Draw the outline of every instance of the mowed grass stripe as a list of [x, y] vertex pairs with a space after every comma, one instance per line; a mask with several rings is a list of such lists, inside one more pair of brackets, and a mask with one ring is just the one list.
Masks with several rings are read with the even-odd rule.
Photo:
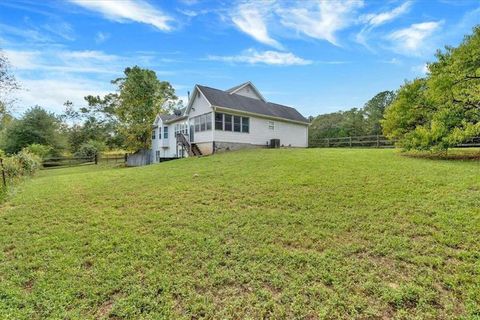
[[402, 157], [392, 150], [330, 149], [255, 150], [173, 161], [141, 168], [114, 168], [91, 166], [44, 171], [36, 178], [21, 185], [0, 212], [0, 318], [23, 319], [66, 318], [71, 319], [124, 318], [373, 318], [431, 318], [474, 317], [479, 315], [480, 262], [480, 164], [473, 161], [435, 161]]

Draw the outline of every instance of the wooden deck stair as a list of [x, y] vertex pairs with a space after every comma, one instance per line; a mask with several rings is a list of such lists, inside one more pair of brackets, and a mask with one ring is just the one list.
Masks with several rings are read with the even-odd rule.
[[195, 143], [190, 143], [183, 133], [179, 133], [176, 135], [177, 143], [183, 146], [187, 151], [189, 156], [198, 156], [202, 155], [201, 151]]

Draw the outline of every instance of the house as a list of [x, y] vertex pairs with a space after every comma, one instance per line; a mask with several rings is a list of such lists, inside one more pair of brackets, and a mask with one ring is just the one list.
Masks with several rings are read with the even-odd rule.
[[266, 101], [262, 95], [250, 81], [224, 91], [201, 85], [196, 85], [190, 95], [187, 107], [168, 115], [158, 115], [153, 125], [152, 136], [152, 162], [158, 162], [163, 159], [196, 155], [207, 155], [221, 151], [257, 147], [268, 147], [273, 139], [279, 139], [275, 142], [281, 146], [296, 147], [308, 147], [308, 120], [304, 117], [294, 108]]

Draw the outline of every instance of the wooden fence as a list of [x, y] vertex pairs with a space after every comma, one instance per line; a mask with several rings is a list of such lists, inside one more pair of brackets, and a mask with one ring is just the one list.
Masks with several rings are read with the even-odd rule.
[[[327, 147], [325, 148], [334, 147], [359, 147], [366, 148], [364, 147], [373, 148], [393, 148], [395, 144], [395, 140], [388, 140], [385, 136], [379, 135], [371, 135], [367, 136], [362, 136], [342, 137], [332, 138], [310, 139], [309, 142], [309, 147]], [[480, 147], [480, 137], [475, 137], [455, 146], [461, 148], [476, 147]]]
[[334, 147], [363, 147], [386, 148], [390, 148], [394, 147], [394, 141], [388, 140], [385, 136], [379, 135], [371, 135], [367, 136], [361, 136], [343, 137], [331, 138], [311, 139], [309, 142], [309, 147], [327, 147], [325, 148]]
[[90, 165], [102, 163], [105, 164], [121, 164], [126, 162], [126, 154], [111, 154], [107, 155], [104, 155], [88, 157], [53, 157], [47, 158], [43, 160], [42, 165], [43, 169], [47, 169], [69, 167], [73, 166], [86, 165]]

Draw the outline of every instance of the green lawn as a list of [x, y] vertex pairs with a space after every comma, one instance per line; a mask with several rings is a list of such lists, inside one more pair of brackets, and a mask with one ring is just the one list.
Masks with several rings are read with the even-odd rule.
[[104, 166], [91, 166], [45, 171], [17, 188], [0, 210], [0, 319], [185, 319], [214, 318], [257, 319], [390, 318], [421, 319], [480, 318], [480, 161], [440, 161], [402, 157], [392, 150], [296, 149], [235, 152], [207, 157], [178, 160], [140, 168], [111, 168]]

